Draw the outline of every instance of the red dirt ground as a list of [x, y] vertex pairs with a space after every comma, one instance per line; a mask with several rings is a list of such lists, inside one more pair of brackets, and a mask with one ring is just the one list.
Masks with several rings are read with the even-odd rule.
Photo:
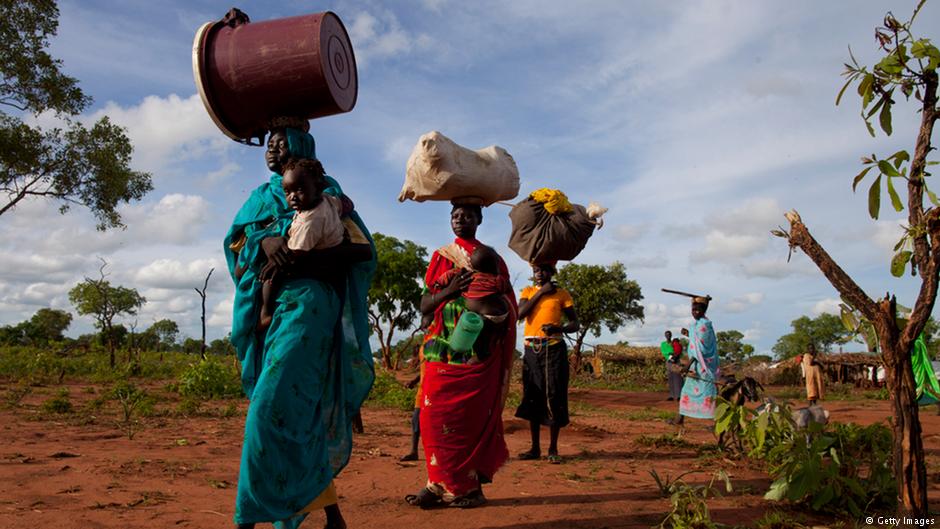
[[[547, 529], [554, 528], [647, 528], [659, 524], [670, 503], [660, 496], [649, 470], [673, 476], [692, 470], [684, 479], [690, 483], [705, 484], [719, 468], [729, 472], [736, 492], [708, 501], [713, 520], [728, 524], [750, 525], [770, 510], [782, 507], [761, 499], [771, 480], [762, 472], [709, 451], [701, 457], [696, 447], [715, 444], [706, 422], [691, 421], [685, 438], [698, 446], [690, 448], [649, 448], [636, 442], [641, 435], [656, 436], [674, 430], [655, 414], [676, 409], [659, 394], [572, 389], [572, 425], [562, 432], [560, 447], [565, 463], [509, 461], [485, 490], [490, 503], [475, 510], [440, 509], [425, 512], [403, 503], [403, 495], [419, 490], [425, 479], [423, 463], [398, 463], [408, 444], [410, 413], [369, 407], [363, 411], [366, 433], [356, 437], [352, 461], [337, 481], [342, 510], [350, 528], [414, 529], [418, 527]], [[37, 388], [14, 408], [0, 411], [0, 528], [164, 528], [169, 527], [230, 528], [246, 403], [238, 402], [238, 413], [228, 418], [205, 416], [188, 418], [150, 417], [132, 441], [115, 427], [113, 411], [88, 420], [87, 415], [41, 416], [38, 406], [58, 388]], [[921, 414], [928, 455], [932, 510], [940, 509], [940, 419], [930, 407]], [[836, 401], [825, 403], [835, 420], [867, 424], [889, 416], [887, 401]], [[506, 413], [504, 417], [511, 454], [527, 449], [528, 425]], [[86, 384], [70, 385], [72, 402], [78, 406], [95, 396]], [[312, 515], [303, 527], [322, 527], [322, 514]], [[822, 525], [834, 520], [810, 516], [807, 521]], [[229, 402], [212, 402], [207, 407], [221, 409]], [[803, 516], [799, 511], [786, 510], [793, 518]]]

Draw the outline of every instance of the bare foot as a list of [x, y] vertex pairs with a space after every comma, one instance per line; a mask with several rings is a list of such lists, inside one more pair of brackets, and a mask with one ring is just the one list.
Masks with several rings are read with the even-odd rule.
[[417, 461], [418, 457], [418, 455], [415, 451], [405, 455], [400, 458], [399, 461], [403, 462], [412, 461]]

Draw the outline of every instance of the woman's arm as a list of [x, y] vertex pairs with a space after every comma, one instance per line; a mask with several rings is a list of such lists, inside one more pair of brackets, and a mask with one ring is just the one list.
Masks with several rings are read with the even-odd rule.
[[463, 270], [450, 280], [450, 283], [436, 294], [428, 293], [422, 296], [419, 307], [422, 315], [426, 315], [433, 314], [437, 307], [443, 303], [458, 296], [469, 287], [472, 280], [472, 273], [466, 270]]
[[553, 335], [561, 333], [569, 333], [578, 332], [580, 325], [575, 309], [572, 307], [564, 307], [562, 311], [566, 321], [564, 324], [546, 324], [542, 326], [543, 331], [548, 335]]
[[288, 249], [286, 237], [269, 237], [262, 240], [261, 246], [269, 261], [274, 263], [278, 270], [286, 270], [303, 271], [312, 268], [327, 271], [341, 269], [356, 263], [368, 261], [373, 258], [373, 251], [370, 245], [345, 242], [334, 247], [304, 251], [295, 251]]
[[556, 292], [555, 291], [555, 285], [550, 282], [542, 286], [529, 298], [519, 299], [517, 319], [522, 319], [526, 317], [536, 305], [542, 296]]

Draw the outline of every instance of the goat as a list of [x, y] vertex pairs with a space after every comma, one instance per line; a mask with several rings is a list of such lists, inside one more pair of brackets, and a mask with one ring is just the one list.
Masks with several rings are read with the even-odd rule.
[[[733, 375], [725, 378], [723, 382], [719, 384], [720, 389], [719, 393], [721, 398], [731, 403], [736, 406], [741, 406], [748, 402], [759, 402], [764, 388], [758, 381], [753, 378], [748, 376], [738, 381]], [[724, 431], [718, 436], [718, 445], [721, 450], [726, 449], [725, 435], [730, 432]]]

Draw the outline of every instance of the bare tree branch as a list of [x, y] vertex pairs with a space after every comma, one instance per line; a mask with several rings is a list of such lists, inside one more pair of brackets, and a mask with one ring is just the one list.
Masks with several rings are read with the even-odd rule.
[[876, 304], [844, 271], [812, 236], [796, 211], [793, 210], [784, 215], [790, 223], [789, 243], [791, 247], [799, 247], [817, 266], [842, 296], [868, 319], [873, 322], [880, 317]]

